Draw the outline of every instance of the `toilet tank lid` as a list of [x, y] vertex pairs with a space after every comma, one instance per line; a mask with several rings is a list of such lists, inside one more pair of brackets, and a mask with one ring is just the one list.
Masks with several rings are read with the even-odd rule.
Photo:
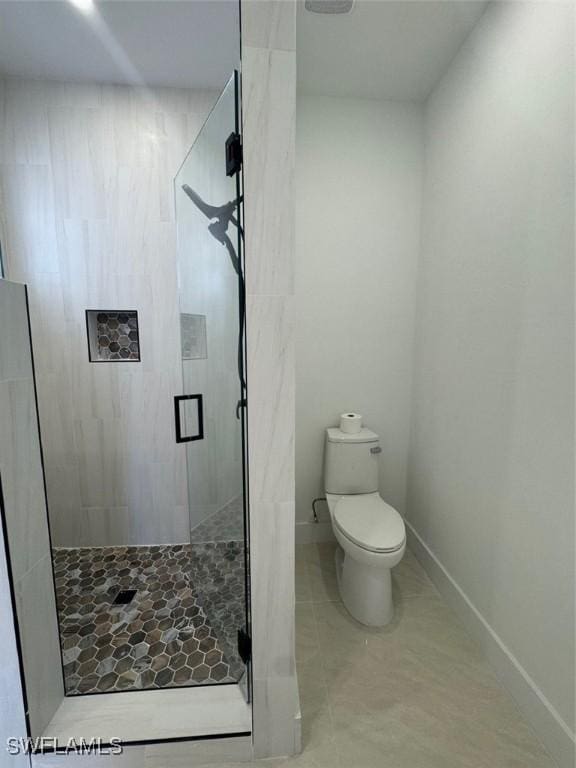
[[339, 428], [331, 427], [326, 430], [328, 442], [346, 443], [364, 443], [377, 442], [379, 439], [378, 435], [372, 431], [366, 428], [362, 428], [359, 433], [352, 434], [342, 432]]

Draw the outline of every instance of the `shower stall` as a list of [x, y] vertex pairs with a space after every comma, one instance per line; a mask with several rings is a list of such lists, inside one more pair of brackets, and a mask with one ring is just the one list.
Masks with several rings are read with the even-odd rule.
[[[48, 316], [41, 281], [31, 274], [29, 287], [0, 279], [1, 342], [0, 387], [0, 457], [3, 525], [29, 737], [70, 733], [87, 718], [97, 728], [99, 714], [119, 713], [120, 733], [127, 743], [162, 737], [142, 720], [142, 711], [176, 707], [170, 735], [179, 739], [191, 736], [186, 707], [194, 704], [207, 714], [230, 703], [237, 717], [232, 733], [250, 732], [250, 640], [243, 233], [239, 74], [236, 70], [215, 102], [189, 150], [184, 152], [171, 189], [161, 189], [159, 224], [138, 220], [141, 211], [109, 211], [115, 237], [122, 237], [122, 216], [144, 228], [142, 239], [152, 258], [158, 243], [173, 242], [175, 304], [167, 308], [143, 293], [105, 279], [93, 290], [75, 292], [79, 282], [67, 270], [91, 270], [75, 253], [73, 265], [57, 239], [59, 269], [52, 278], [64, 302], [60, 325], [56, 308]], [[136, 95], [104, 85], [99, 94], [103, 112]], [[60, 149], [72, 164], [76, 148], [59, 148], [56, 127], [50, 133], [54, 158]], [[68, 201], [61, 229], [73, 229], [74, 202]], [[206, 689], [206, 700], [181, 698], [191, 689]], [[8, 83], [13, 104], [27, 84]], [[44, 331], [59, 343], [50, 347], [57, 360], [46, 354]], [[20, 277], [18, 260], [8, 261], [8, 277]], [[51, 183], [57, 191], [61, 166], [54, 160]], [[173, 95], [160, 92], [151, 111]], [[137, 155], [133, 165], [140, 173], [143, 160]], [[51, 215], [60, 224], [57, 200]], [[164, 235], [149, 246], [148, 235]], [[75, 98], [75, 86], [68, 86], [68, 98]], [[72, 441], [63, 448], [68, 428]], [[77, 497], [70, 477], [78, 480]]]
[[[240, 165], [227, 169], [227, 140], [238, 141], [238, 75], [234, 74], [219, 98], [177, 174], [175, 184], [180, 342], [182, 391], [174, 394], [174, 409], [166, 408], [166, 417], [174, 416], [174, 438], [186, 461], [189, 524], [185, 540], [172, 543], [78, 547], [53, 547], [54, 568], [66, 695], [72, 695], [181, 686], [236, 683], [244, 677], [248, 643], [246, 524], [244, 428], [245, 377], [244, 370]], [[94, 311], [94, 348], [115, 350], [122, 337], [130, 338], [130, 312]], [[214, 215], [225, 202], [232, 230], [224, 245], [214, 234]], [[185, 192], [193, 186], [212, 206], [199, 209]], [[101, 362], [114, 362], [106, 356]]]

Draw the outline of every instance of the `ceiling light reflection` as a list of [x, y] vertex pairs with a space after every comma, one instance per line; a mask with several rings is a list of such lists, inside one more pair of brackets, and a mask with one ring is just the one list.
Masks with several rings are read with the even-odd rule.
[[94, 0], [68, 0], [71, 4], [83, 13], [88, 14], [93, 13], [95, 5], [94, 4]]

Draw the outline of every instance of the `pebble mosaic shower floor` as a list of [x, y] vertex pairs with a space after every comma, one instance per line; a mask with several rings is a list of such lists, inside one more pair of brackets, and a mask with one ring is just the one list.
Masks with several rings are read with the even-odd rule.
[[[243, 544], [233, 541], [187, 545], [54, 549], [54, 563], [66, 691], [70, 695], [229, 682], [236, 682], [243, 670], [236, 650], [236, 631], [244, 622], [244, 561]], [[119, 590], [137, 590], [129, 604], [117, 606], [114, 602]]]

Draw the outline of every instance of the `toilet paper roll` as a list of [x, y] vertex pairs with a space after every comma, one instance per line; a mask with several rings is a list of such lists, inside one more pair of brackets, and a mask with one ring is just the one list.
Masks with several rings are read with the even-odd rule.
[[362, 427], [362, 415], [350, 412], [341, 415], [340, 420], [340, 430], [345, 433], [350, 434], [356, 434], [360, 432]]

